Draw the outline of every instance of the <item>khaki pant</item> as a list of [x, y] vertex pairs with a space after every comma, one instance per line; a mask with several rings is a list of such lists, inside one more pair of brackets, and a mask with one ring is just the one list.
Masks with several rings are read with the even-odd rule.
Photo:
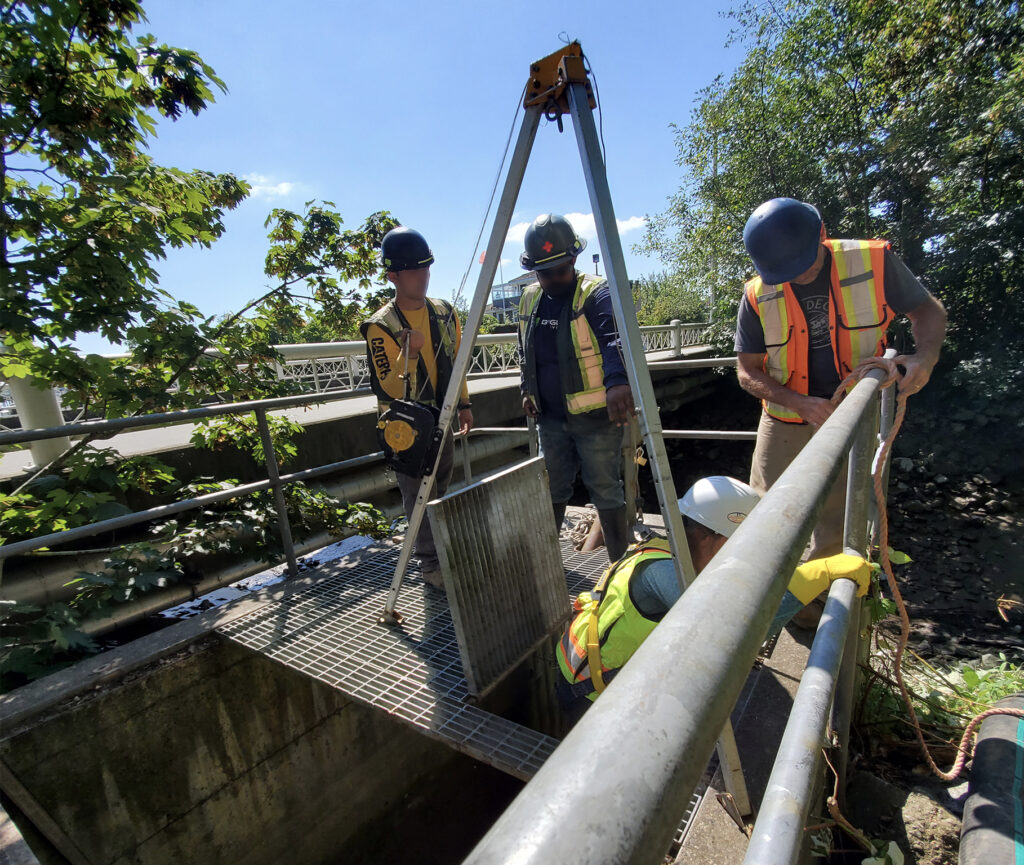
[[[751, 468], [750, 484], [762, 497], [768, 489], [782, 474], [812, 436], [815, 428], [809, 424], [792, 424], [775, 419], [762, 410]], [[842, 552], [847, 470], [848, 459], [844, 459], [838, 478], [827, 496], [824, 507], [802, 560], [816, 559]]]

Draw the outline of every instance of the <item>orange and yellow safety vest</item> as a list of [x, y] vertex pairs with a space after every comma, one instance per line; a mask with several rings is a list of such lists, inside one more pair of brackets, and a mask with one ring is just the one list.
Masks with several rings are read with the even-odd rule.
[[[894, 314], [884, 300], [884, 254], [890, 243], [883, 240], [826, 240], [832, 254], [829, 313], [829, 328], [836, 368], [841, 378], [845, 378], [863, 360], [881, 354], [885, 347], [885, 331]], [[806, 318], [790, 284], [766, 285], [758, 276], [746, 283], [745, 290], [749, 303], [760, 319], [764, 331], [766, 350], [764, 369], [772, 378], [798, 393], [807, 394], [809, 377], [809, 342]], [[799, 423], [803, 420], [797, 413], [779, 404], [766, 400], [762, 402], [769, 415], [785, 422]]]

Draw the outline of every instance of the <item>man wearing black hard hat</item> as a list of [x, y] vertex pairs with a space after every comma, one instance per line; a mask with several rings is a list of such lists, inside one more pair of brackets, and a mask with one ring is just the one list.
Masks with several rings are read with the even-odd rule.
[[578, 472], [597, 510], [610, 560], [617, 561], [629, 544], [621, 465], [622, 428], [635, 410], [621, 354], [608, 286], [604, 279], [575, 271], [575, 260], [586, 244], [564, 216], [546, 214], [537, 218], [526, 231], [521, 263], [525, 270], [534, 270], [539, 281], [526, 287], [520, 301], [519, 348], [524, 413], [538, 420], [541, 446], [549, 477], [556, 526], [561, 526]]
[[[923, 287], [884, 240], [835, 240], [827, 237], [821, 216], [814, 206], [789, 198], [776, 198], [759, 205], [744, 227], [744, 243], [758, 274], [746, 284], [739, 310], [735, 342], [740, 386], [762, 400], [763, 408], [751, 470], [751, 486], [762, 496], [834, 409], [830, 400], [842, 380], [865, 359], [884, 353], [887, 326], [899, 314], [905, 314], [911, 322], [917, 352], [895, 358], [904, 371], [897, 386], [907, 393], [917, 393], [928, 381], [939, 355], [945, 332], [946, 314], [942, 304]], [[810, 559], [841, 552], [845, 483], [835, 483], [811, 540]]]
[[[395, 286], [395, 297], [360, 325], [366, 343], [371, 386], [378, 399], [379, 411], [386, 412], [393, 400], [409, 399], [440, 409], [451, 377], [453, 364], [461, 337], [460, 325], [451, 304], [444, 300], [427, 297], [431, 265], [434, 259], [426, 239], [419, 232], [401, 225], [388, 232], [382, 240], [381, 258], [387, 279]], [[425, 518], [417, 535], [415, 547], [424, 580], [435, 587], [442, 586], [440, 565], [429, 523]], [[453, 463], [453, 445], [450, 432], [445, 435], [441, 447], [441, 456], [432, 495], [444, 495], [450, 480]], [[416, 501], [421, 478], [395, 469], [407, 516], [411, 514]], [[467, 386], [463, 381], [457, 416], [461, 430], [469, 431], [473, 421]]]

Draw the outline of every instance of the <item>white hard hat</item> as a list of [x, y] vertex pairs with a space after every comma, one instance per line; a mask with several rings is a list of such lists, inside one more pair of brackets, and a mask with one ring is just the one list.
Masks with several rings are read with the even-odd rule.
[[724, 476], [710, 476], [697, 481], [677, 503], [682, 514], [723, 536], [730, 537], [739, 525], [747, 516], [760, 499], [759, 495], [747, 484], [733, 478]]

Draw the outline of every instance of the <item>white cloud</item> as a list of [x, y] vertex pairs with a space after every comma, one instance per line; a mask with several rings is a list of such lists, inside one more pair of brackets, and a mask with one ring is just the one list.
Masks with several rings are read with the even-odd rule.
[[[564, 214], [579, 235], [589, 241], [597, 237], [595, 221], [593, 213], [582, 213], [575, 212]], [[506, 244], [522, 245], [526, 231], [532, 221], [515, 223], [511, 226], [506, 238]], [[645, 217], [633, 216], [626, 219], [616, 219], [620, 236], [644, 227], [646, 223]]]
[[251, 186], [250, 194], [251, 198], [273, 198], [287, 196], [295, 187], [295, 183], [282, 181], [275, 183], [267, 176], [255, 173], [250, 173], [242, 176]]
[[506, 244], [513, 244], [520, 245], [524, 242], [525, 233], [531, 222], [519, 222], [510, 226], [506, 239]]

